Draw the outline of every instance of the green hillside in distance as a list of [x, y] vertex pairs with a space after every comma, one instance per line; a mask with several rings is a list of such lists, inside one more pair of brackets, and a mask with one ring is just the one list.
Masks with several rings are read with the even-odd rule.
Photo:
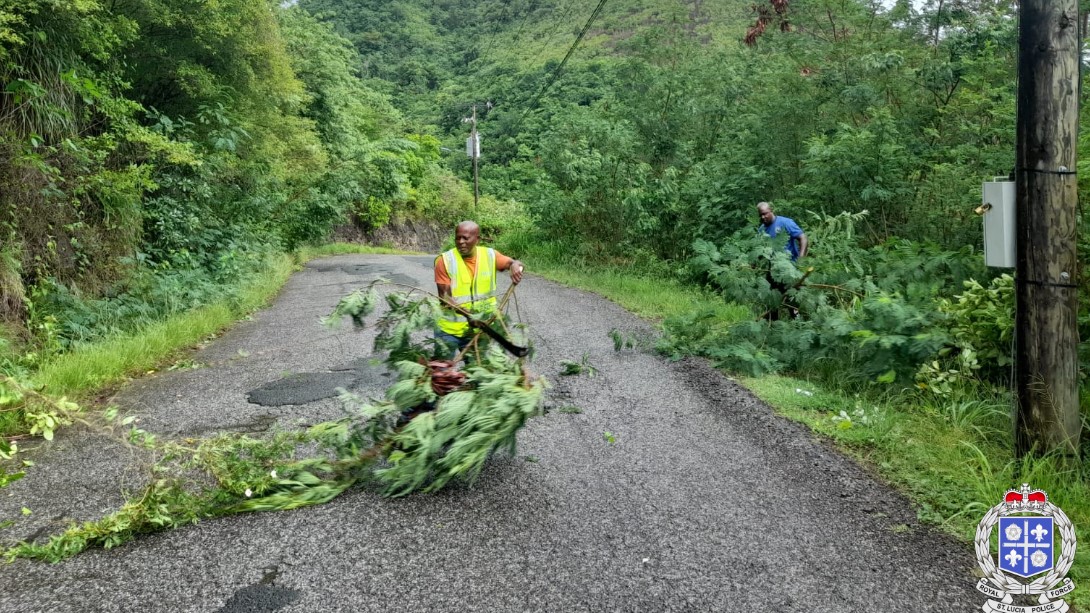
[[[353, 43], [361, 56], [361, 73], [373, 86], [392, 95], [411, 118], [452, 129], [449, 105], [460, 107], [455, 116], [460, 118], [468, 89], [474, 89], [473, 101], [491, 99], [528, 101], [537, 88], [565, 57], [598, 4], [577, 0], [488, 0], [483, 2], [346, 0], [301, 0], [300, 6], [333, 25], [337, 31]], [[693, 38], [705, 45], [739, 45], [754, 16], [751, 3], [741, 1], [607, 0], [565, 68], [565, 72], [597, 59], [625, 56], [633, 35], [657, 28], [667, 28], [672, 35]]]
[[[576, 58], [587, 59], [603, 54], [624, 54], [624, 42], [637, 32], [652, 27], [676, 25], [680, 32], [697, 36], [706, 43], [721, 41], [737, 44], [741, 40], [748, 23], [752, 21], [751, 3], [736, 1], [707, 2], [699, 0], [692, 2], [676, 0], [608, 0], [581, 43]], [[515, 2], [504, 6], [498, 19], [484, 24], [478, 37], [486, 40], [481, 56], [486, 61], [517, 63], [523, 68], [531, 70], [550, 60], [561, 61], [596, 7], [596, 3], [577, 0], [557, 0], [553, 2], [525, 2], [525, 11], [519, 11]], [[473, 32], [467, 31], [459, 34], [472, 38]]]

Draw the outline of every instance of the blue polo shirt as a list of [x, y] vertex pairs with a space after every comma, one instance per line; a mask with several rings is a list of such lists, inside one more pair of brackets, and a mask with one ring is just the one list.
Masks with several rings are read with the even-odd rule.
[[760, 224], [761, 228], [768, 237], [776, 237], [780, 230], [786, 231], [790, 238], [786, 244], [785, 249], [791, 256], [792, 261], [796, 261], [799, 256], [798, 245], [798, 239], [803, 235], [803, 231], [793, 219], [777, 215], [771, 224], [767, 226]]

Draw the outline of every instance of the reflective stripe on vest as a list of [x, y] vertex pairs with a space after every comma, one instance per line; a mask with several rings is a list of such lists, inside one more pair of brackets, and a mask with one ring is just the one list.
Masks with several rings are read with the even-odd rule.
[[[476, 247], [476, 275], [472, 274], [456, 248], [441, 254], [451, 281], [451, 291], [453, 302], [474, 313], [486, 313], [496, 309], [496, 273], [495, 250], [490, 248]], [[441, 309], [437, 324], [443, 332], [456, 336], [463, 336], [469, 331], [468, 318], [449, 309]]]

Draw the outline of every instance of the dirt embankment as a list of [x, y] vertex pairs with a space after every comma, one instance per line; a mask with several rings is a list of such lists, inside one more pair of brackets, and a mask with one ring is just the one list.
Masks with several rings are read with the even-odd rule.
[[407, 220], [395, 221], [380, 228], [374, 229], [367, 228], [353, 220], [349, 223], [335, 229], [333, 236], [334, 241], [366, 244], [427, 253], [437, 253], [441, 251], [445, 241], [453, 235], [453, 228], [436, 222]]

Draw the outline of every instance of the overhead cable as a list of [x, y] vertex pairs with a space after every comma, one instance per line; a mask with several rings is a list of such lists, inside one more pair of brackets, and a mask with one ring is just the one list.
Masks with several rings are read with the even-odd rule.
[[605, 4], [607, 0], [600, 0], [594, 11], [591, 15], [561, 62], [553, 72], [549, 80], [541, 90], [537, 93], [520, 118], [514, 129], [516, 133], [524, 120], [528, 115], [536, 106], [542, 95], [546, 93], [559, 77], [568, 61], [589, 30], [593, 22], [598, 16]]

